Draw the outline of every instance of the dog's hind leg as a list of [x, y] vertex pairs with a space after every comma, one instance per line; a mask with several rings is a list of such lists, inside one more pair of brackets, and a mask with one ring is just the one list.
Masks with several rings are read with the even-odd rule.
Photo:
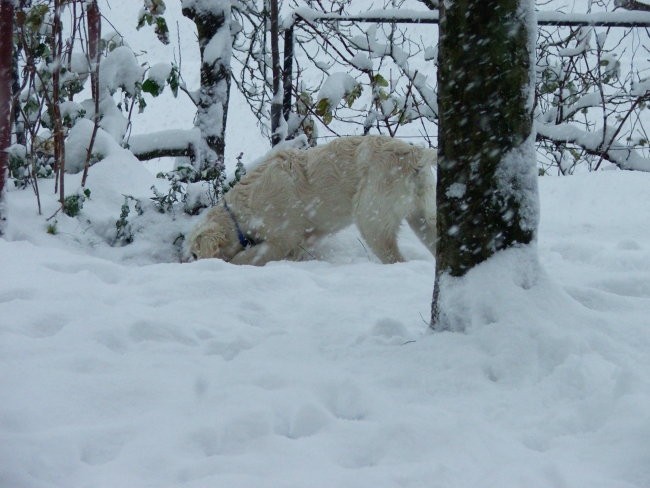
[[370, 189], [366, 189], [360, 194], [355, 210], [355, 222], [360, 231], [363, 238], [382, 263], [387, 264], [405, 261], [397, 246], [397, 235], [403, 216], [398, 214], [395, 207], [389, 199], [376, 197]]
[[427, 167], [420, 175], [416, 188], [413, 208], [406, 218], [410, 227], [421, 241], [435, 257], [437, 236], [436, 223], [436, 203], [435, 180]]
[[435, 256], [436, 250], [436, 240], [437, 236], [436, 225], [436, 219], [435, 215], [431, 215], [421, 211], [418, 209], [410, 215], [406, 217], [407, 222], [419, 239], [429, 250], [433, 256]]

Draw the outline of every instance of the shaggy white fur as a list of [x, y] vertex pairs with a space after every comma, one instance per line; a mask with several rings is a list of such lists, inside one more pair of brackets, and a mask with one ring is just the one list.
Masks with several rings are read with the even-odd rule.
[[[405, 260], [397, 247], [397, 233], [404, 218], [423, 243], [435, 255], [436, 226], [435, 217], [435, 181], [431, 168], [436, 162], [436, 151], [410, 145], [400, 140], [384, 136], [351, 136], [337, 139], [325, 145], [303, 150], [291, 149], [275, 152], [243, 178], [225, 197], [227, 207], [223, 203], [211, 208], [189, 237], [186, 254], [189, 259], [218, 258], [238, 264], [262, 265], [272, 260], [297, 259], [303, 246], [322, 236], [333, 233], [353, 223], [357, 225], [366, 243], [383, 263], [393, 263]], [[241, 235], [255, 244], [244, 247]]]

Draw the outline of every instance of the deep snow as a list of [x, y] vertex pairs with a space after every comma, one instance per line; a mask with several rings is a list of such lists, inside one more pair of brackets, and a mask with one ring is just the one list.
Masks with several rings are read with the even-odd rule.
[[[645, 488], [650, 486], [650, 227], [650, 175], [627, 172], [608, 172], [563, 178], [541, 177], [540, 261], [545, 272], [534, 286], [521, 287], [512, 266], [517, 256], [499, 256], [475, 271], [471, 327], [464, 333], [430, 333], [427, 326], [434, 271], [434, 261], [406, 228], [401, 239], [410, 262], [383, 266], [367, 256], [354, 231], [345, 232], [320, 246], [321, 261], [273, 263], [262, 268], [238, 267], [212, 259], [193, 263], [144, 264], [133, 257], [146, 248], [116, 248], [98, 258], [81, 240], [75, 247], [63, 235], [49, 236], [24, 207], [21, 232], [10, 225], [8, 238], [0, 241], [0, 385], [0, 486], [12, 488], [51, 487], [354, 487]], [[9, 210], [23, 206], [25, 192], [9, 192]]]

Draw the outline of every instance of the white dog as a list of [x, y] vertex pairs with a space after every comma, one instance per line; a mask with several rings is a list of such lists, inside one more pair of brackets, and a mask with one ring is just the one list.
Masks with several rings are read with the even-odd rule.
[[232, 263], [262, 265], [273, 260], [296, 259], [305, 245], [322, 236], [336, 232], [352, 223], [356, 224], [367, 244], [383, 263], [393, 263], [405, 260], [397, 247], [397, 234], [402, 220], [406, 219], [412, 229], [431, 252], [435, 254], [436, 227], [435, 216], [435, 180], [431, 169], [436, 160], [435, 151], [414, 146], [386, 136], [353, 136], [340, 138], [328, 144], [304, 150], [291, 149], [274, 152], [242, 179], [224, 198], [221, 203], [208, 211], [203, 222], [196, 227], [188, 239], [186, 257], [195, 259], [216, 257]]

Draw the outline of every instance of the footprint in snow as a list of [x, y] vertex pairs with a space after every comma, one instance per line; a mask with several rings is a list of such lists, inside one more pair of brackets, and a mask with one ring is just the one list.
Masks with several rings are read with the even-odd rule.
[[619, 242], [618, 243], [616, 247], [620, 250], [632, 251], [641, 250], [642, 246], [636, 241], [631, 239], [626, 239]]
[[341, 420], [356, 421], [360, 421], [367, 417], [370, 410], [370, 402], [359, 386], [351, 382], [346, 382], [337, 384], [327, 385], [322, 389], [323, 393], [323, 400], [330, 413]]
[[174, 342], [191, 346], [197, 345], [197, 341], [193, 338], [187, 335], [180, 325], [144, 320], [140, 320], [133, 324], [129, 329], [129, 335], [131, 339], [137, 342], [151, 341], [158, 342]]
[[290, 428], [289, 437], [295, 439], [314, 435], [320, 431], [330, 423], [330, 417], [323, 409], [316, 405], [308, 404], [298, 408], [293, 417]]
[[93, 432], [88, 438], [83, 441], [80, 450], [80, 458], [82, 462], [93, 466], [106, 464], [116, 459], [128, 439], [128, 435], [123, 432], [107, 432], [101, 433]]
[[227, 342], [216, 340], [209, 341], [204, 350], [206, 355], [216, 355], [221, 356], [225, 361], [230, 361], [237, 357], [242, 352], [253, 348], [256, 345], [250, 341], [241, 338], [237, 338]]

